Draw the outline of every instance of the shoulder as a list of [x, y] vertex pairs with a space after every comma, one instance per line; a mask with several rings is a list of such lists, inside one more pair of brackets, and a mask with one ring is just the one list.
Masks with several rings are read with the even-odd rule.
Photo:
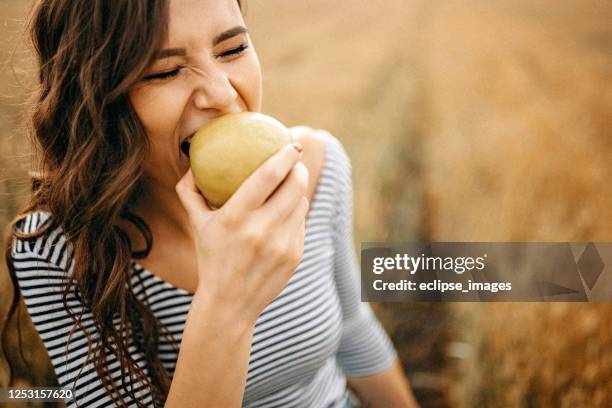
[[295, 126], [290, 129], [294, 140], [300, 142], [304, 147], [304, 157], [302, 161], [308, 169], [311, 177], [312, 188], [316, 189], [316, 185], [330, 179], [336, 184], [343, 184], [350, 183], [351, 175], [351, 162], [346, 150], [340, 140], [326, 130], [312, 128], [304, 126]]
[[341, 160], [348, 160], [348, 155], [341, 141], [329, 132], [322, 129], [316, 129], [305, 126], [295, 126], [290, 129], [293, 138], [304, 146], [305, 150], [309, 148], [316, 154], [326, 156], [331, 156], [331, 159]]
[[[17, 282], [18, 288], [26, 306], [31, 319], [44, 341], [53, 334], [50, 330], [40, 333], [40, 329], [46, 329], [60, 325], [68, 321], [62, 298], [63, 289], [70, 283], [68, 270], [72, 267], [72, 263], [69, 259], [66, 240], [61, 228], [52, 226], [51, 214], [39, 211], [26, 214], [16, 222], [12, 242], [10, 261]], [[79, 304], [72, 292], [68, 298], [74, 306]]]
[[25, 215], [15, 223], [15, 229], [19, 236], [13, 234], [12, 241], [11, 256], [17, 273], [21, 269], [31, 266], [34, 261], [40, 266], [46, 264], [53, 268], [62, 269], [67, 268], [69, 261], [69, 257], [66, 239], [61, 227], [52, 225], [52, 218], [50, 212], [40, 211], [34, 211]]

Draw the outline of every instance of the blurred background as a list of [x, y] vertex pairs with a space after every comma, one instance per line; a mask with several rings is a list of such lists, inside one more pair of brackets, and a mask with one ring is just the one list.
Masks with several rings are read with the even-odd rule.
[[[328, 1], [247, 0], [246, 18], [264, 69], [264, 111], [287, 124], [326, 128], [342, 141], [353, 162], [356, 250], [361, 241], [600, 241], [612, 241], [612, 2], [605, 0], [442, 0]], [[612, 307], [609, 303], [381, 304], [373, 306], [395, 344], [422, 407], [612, 407]], [[30, 1], [0, 0], [0, 99], [0, 227], [4, 228], [24, 201], [29, 148], [19, 121], [32, 77], [23, 35], [23, 20], [29, 8]], [[32, 327], [22, 326], [26, 342], [24, 358], [42, 368], [40, 374], [22, 369], [23, 381], [46, 382], [47, 361]], [[6, 272], [0, 276], [2, 312], [8, 300]]]

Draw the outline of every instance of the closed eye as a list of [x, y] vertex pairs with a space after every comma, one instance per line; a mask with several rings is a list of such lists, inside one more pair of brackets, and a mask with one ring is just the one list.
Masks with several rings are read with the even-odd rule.
[[143, 80], [147, 81], [156, 80], [160, 80], [170, 78], [176, 76], [178, 73], [180, 68], [177, 68], [172, 70], [155, 74], [149, 75], [144, 77]]
[[[153, 74], [143, 77], [143, 81], [162, 80], [174, 77], [179, 73], [181, 66], [172, 70], [159, 73]], [[242, 44], [237, 47], [224, 52], [218, 55], [217, 58], [224, 58], [243, 53], [249, 47], [248, 44]]]
[[229, 50], [222, 53], [217, 56], [218, 58], [222, 58], [230, 56], [239, 54], [243, 52], [248, 48], [248, 44], [245, 43], [235, 48]]

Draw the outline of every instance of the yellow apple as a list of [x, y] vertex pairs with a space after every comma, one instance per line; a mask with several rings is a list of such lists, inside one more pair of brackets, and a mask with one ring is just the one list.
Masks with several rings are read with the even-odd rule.
[[189, 149], [189, 158], [196, 185], [209, 204], [216, 208], [221, 207], [250, 175], [270, 157], [276, 153], [283, 147], [292, 142], [291, 134], [287, 128], [277, 120], [264, 114], [251, 112], [240, 112], [227, 114], [216, 118], [199, 129], [193, 136]]

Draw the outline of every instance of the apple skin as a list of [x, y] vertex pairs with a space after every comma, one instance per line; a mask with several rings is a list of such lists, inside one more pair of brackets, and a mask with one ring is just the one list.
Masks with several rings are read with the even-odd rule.
[[214, 208], [220, 208], [250, 175], [269, 158], [279, 151], [283, 147], [293, 142], [290, 131], [279, 121], [271, 117], [260, 113], [251, 112], [228, 113], [210, 121], [196, 132], [191, 141], [189, 149], [189, 158], [196, 185], [209, 204]]

